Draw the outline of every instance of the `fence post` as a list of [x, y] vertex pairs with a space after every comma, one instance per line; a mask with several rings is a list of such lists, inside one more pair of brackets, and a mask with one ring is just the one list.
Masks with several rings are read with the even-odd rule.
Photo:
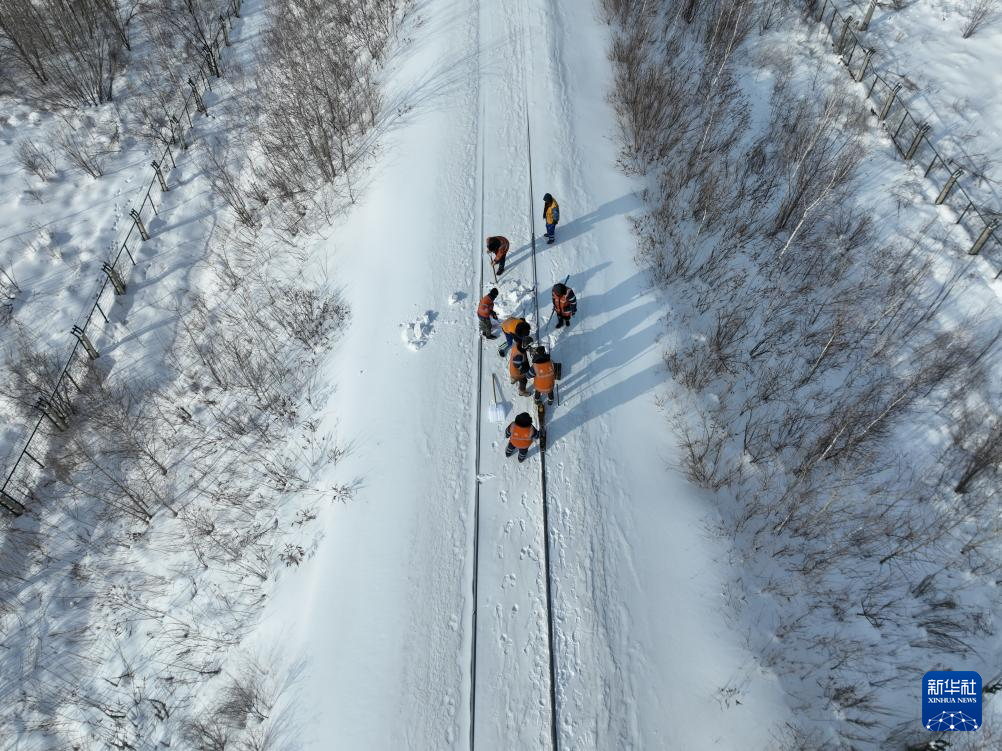
[[866, 31], [871, 20], [877, 5], [877, 0], [871, 0], [863, 19], [858, 27], [860, 31]]
[[892, 87], [891, 92], [880, 111], [878, 118], [881, 122], [884, 121], [889, 113], [892, 106], [901, 87], [901, 83], [899, 82]]
[[914, 137], [904, 156], [905, 160], [911, 160], [918, 148], [923, 137], [924, 138], [930, 129], [929, 125], [925, 123], [920, 124]]
[[198, 111], [204, 114], [207, 112], [207, 108], [195, 82], [189, 77], [187, 81], [193, 93], [196, 104], [196, 107]]
[[142, 240], [146, 241], [150, 239], [150, 237], [139, 213], [134, 209], [130, 209], [130, 216], [134, 221], [140, 233]]
[[935, 204], [939, 205], [943, 204], [960, 177], [964, 174], [964, 170], [961, 168], [957, 168], [951, 175], [935, 200]]
[[19, 502], [11, 496], [5, 491], [0, 490], [0, 505], [10, 513], [15, 516], [19, 516], [25, 512], [26, 508]]
[[847, 57], [844, 51], [841, 55], [843, 64], [848, 68], [851, 75], [851, 62], [856, 50], [859, 46], [858, 41], [855, 35], [852, 36], [852, 45]]
[[127, 288], [125, 282], [115, 268], [105, 261], [102, 265], [102, 270], [106, 275], [114, 288], [116, 295], [120, 295], [125, 294]]
[[856, 77], [857, 82], [862, 82], [864, 78], [872, 57], [874, 53], [874, 49], [866, 49], [860, 73]]
[[168, 192], [169, 189], [162, 173], [161, 166], [157, 161], [153, 161], [151, 164], [155, 172], [161, 187], [162, 192]]
[[988, 222], [968, 253], [972, 255], [977, 255], [993, 233], [999, 222], [1000, 221], [996, 218]]
[[68, 428], [68, 424], [64, 416], [58, 410], [54, 408], [51, 402], [47, 398], [40, 396], [36, 402], [35, 406], [58, 430], [63, 431]]
[[78, 326], [73, 326], [70, 333], [77, 339], [87, 352], [91, 360], [97, 359], [100, 355], [86, 334], [85, 331]]
[[220, 25], [223, 35], [224, 43], [227, 47], [231, 46], [227, 24], [227, 20], [221, 13], [219, 16]]
[[[180, 119], [176, 116], [171, 115], [171, 119], [176, 127], [176, 135], [172, 130], [172, 143], [179, 143], [184, 151], [189, 147], [185, 135], [185, 130], [182, 126]], [[171, 155], [172, 166], [176, 167], [173, 157]], [[187, 115], [187, 104], [185, 104], [185, 112]]]
[[844, 18], [843, 27], [835, 46], [834, 51], [840, 55], [846, 43], [846, 38], [848, 34], [853, 18], [851, 15]]

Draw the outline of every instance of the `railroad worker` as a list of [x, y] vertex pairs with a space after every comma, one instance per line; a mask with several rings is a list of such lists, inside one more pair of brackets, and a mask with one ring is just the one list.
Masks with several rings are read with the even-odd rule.
[[528, 396], [527, 384], [531, 371], [531, 366], [528, 348], [532, 341], [531, 335], [520, 338], [516, 338], [512, 347], [508, 366], [511, 383], [518, 385], [518, 392], [520, 396]]
[[545, 223], [547, 243], [552, 245], [555, 241], [555, 230], [556, 226], [559, 221], [559, 206], [557, 202], [550, 193], [546, 193], [543, 197], [544, 204], [543, 217]]
[[559, 329], [565, 326], [570, 326], [571, 319], [577, 311], [577, 302], [575, 292], [563, 283], [556, 283], [552, 289], [552, 294], [553, 312], [557, 318], [556, 328]]
[[506, 255], [509, 249], [509, 240], [502, 236], [492, 236], [487, 238], [486, 244], [488, 253], [494, 253], [491, 262], [494, 267], [496, 276], [500, 277], [504, 271]]
[[499, 349], [499, 356], [504, 357], [512, 345], [514, 341], [522, 339], [526, 337], [530, 334], [531, 328], [530, 324], [523, 318], [515, 317], [511, 317], [504, 320], [501, 325], [502, 332], [504, 333], [506, 341]]
[[544, 346], [539, 346], [533, 351], [532, 362], [529, 373], [533, 378], [533, 385], [535, 393], [535, 400], [537, 404], [542, 403], [544, 394], [547, 399], [547, 403], [552, 405], [554, 401], [554, 389], [556, 378], [556, 371], [555, 366]]
[[518, 450], [518, 462], [524, 462], [532, 442], [538, 438], [539, 432], [532, 423], [531, 417], [528, 413], [524, 412], [516, 416], [513, 422], [506, 427], [505, 435], [509, 440], [505, 450], [506, 459]]
[[492, 288], [481, 300], [477, 309], [477, 316], [479, 320], [480, 331], [485, 339], [494, 339], [499, 338], [497, 334], [493, 333], [492, 326], [492, 319], [497, 320], [498, 318], [497, 314], [494, 310], [494, 302], [498, 294], [498, 288]]

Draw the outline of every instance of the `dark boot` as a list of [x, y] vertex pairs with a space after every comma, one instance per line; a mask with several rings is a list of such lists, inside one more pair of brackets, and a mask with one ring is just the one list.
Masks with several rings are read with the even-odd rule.
[[517, 449], [509, 442], [506, 447], [505, 454], [506, 458], [510, 457]]
[[525, 461], [527, 456], [528, 450], [526, 449], [520, 449], [518, 455], [518, 462], [521, 463]]
[[563, 317], [558, 316], [558, 319], [555, 328], [558, 329], [562, 328], [565, 324]]

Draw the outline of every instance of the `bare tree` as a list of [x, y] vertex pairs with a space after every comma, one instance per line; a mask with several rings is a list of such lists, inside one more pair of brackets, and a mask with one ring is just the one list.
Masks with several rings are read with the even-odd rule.
[[1000, 8], [1000, 0], [968, 0], [962, 12], [966, 19], [962, 31], [963, 39], [971, 38], [984, 24], [995, 20], [998, 16]]

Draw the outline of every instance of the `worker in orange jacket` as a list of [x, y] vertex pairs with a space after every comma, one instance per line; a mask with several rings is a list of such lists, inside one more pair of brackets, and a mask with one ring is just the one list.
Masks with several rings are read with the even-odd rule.
[[577, 311], [577, 300], [574, 291], [563, 283], [556, 283], [552, 289], [552, 294], [553, 312], [557, 318], [556, 329], [566, 326], [570, 326], [571, 319]]
[[492, 326], [492, 319], [497, 320], [498, 318], [497, 314], [494, 310], [494, 302], [499, 293], [497, 288], [492, 288], [481, 300], [477, 309], [477, 315], [480, 327], [480, 331], [485, 339], [495, 339], [499, 336], [493, 333]]
[[505, 456], [510, 457], [517, 449], [519, 463], [524, 462], [533, 441], [538, 438], [539, 432], [532, 423], [531, 417], [528, 413], [524, 412], [516, 416], [515, 420], [506, 427], [505, 435], [509, 440], [505, 450]]
[[528, 348], [533, 339], [530, 335], [515, 340], [511, 350], [511, 355], [509, 359], [509, 374], [512, 384], [518, 384], [518, 393], [522, 396], [528, 396], [527, 383], [531, 373], [531, 365], [528, 352]]
[[502, 236], [492, 236], [487, 238], [486, 244], [488, 253], [494, 253], [491, 262], [495, 269], [495, 273], [499, 278], [504, 271], [506, 255], [510, 246], [509, 240]]
[[545, 394], [548, 404], [554, 404], [554, 388], [556, 380], [556, 368], [544, 346], [537, 346], [533, 352], [532, 361], [528, 374], [532, 377], [536, 403], [541, 403]]
[[516, 317], [511, 317], [504, 320], [501, 324], [501, 329], [505, 336], [506, 341], [499, 349], [499, 356], [504, 357], [512, 345], [514, 341], [522, 339], [530, 334], [531, 329], [530, 325], [524, 318]]

